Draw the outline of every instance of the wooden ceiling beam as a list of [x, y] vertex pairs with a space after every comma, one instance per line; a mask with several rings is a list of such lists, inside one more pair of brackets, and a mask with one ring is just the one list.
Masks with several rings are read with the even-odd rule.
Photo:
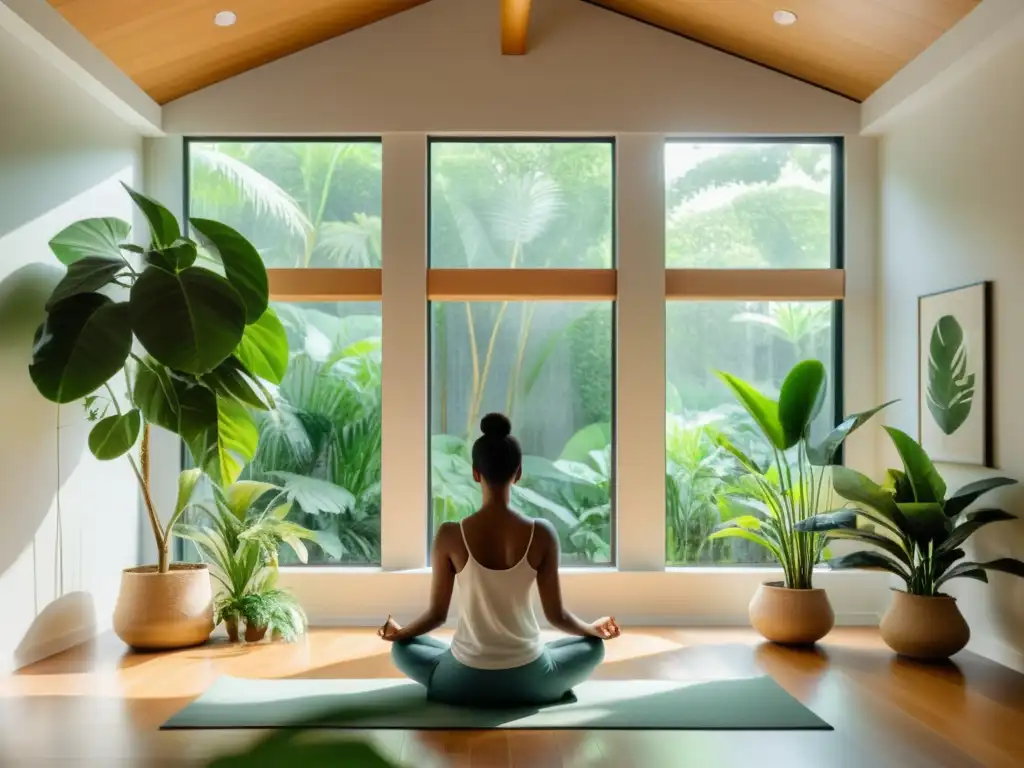
[[526, 52], [531, 0], [501, 0], [501, 46], [503, 55], [524, 55]]

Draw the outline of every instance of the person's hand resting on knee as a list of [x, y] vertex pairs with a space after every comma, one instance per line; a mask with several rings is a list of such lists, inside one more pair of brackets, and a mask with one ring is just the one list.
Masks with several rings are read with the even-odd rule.
[[377, 636], [388, 642], [392, 642], [400, 638], [401, 627], [395, 622], [393, 618], [389, 615], [386, 621], [377, 631]]
[[606, 640], [614, 639], [620, 636], [621, 630], [614, 617], [603, 617], [589, 625], [592, 631], [591, 636]]

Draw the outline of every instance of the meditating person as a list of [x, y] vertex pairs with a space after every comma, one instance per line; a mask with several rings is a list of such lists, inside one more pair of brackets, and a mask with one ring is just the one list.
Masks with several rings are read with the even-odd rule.
[[[472, 446], [473, 477], [482, 487], [482, 507], [459, 523], [443, 523], [437, 532], [432, 549], [432, 583], [429, 607], [421, 617], [402, 628], [390, 616], [377, 635], [393, 643], [392, 658], [402, 673], [425, 686], [429, 699], [450, 704], [472, 706], [525, 706], [549, 704], [572, 698], [572, 688], [590, 676], [604, 657], [603, 641], [620, 636], [620, 629], [612, 616], [587, 624], [564, 608], [559, 579], [560, 546], [555, 530], [547, 521], [531, 519], [509, 508], [511, 486], [521, 478], [522, 450], [511, 432], [511, 423], [504, 415], [493, 413], [481, 419], [482, 436]], [[543, 644], [531, 601], [531, 590], [536, 581], [545, 616], [552, 626], [572, 636]], [[446, 622], [454, 585], [459, 587], [459, 620], [451, 645], [426, 635]]]

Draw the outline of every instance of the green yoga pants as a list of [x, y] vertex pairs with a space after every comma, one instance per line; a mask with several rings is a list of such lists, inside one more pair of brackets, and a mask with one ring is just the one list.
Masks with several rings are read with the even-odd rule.
[[603, 641], [592, 637], [567, 637], [546, 644], [540, 657], [525, 665], [511, 669], [488, 670], [469, 667], [454, 659], [448, 644], [427, 635], [392, 644], [392, 658], [396, 666], [408, 677], [426, 687], [428, 699], [452, 705], [489, 707], [507, 707], [551, 704], [571, 696], [572, 688], [589, 677], [605, 656]]

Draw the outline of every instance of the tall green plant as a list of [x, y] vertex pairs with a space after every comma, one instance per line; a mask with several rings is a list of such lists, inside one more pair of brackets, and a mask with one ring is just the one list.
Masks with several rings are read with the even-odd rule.
[[830, 466], [839, 447], [848, 435], [888, 404], [847, 418], [819, 444], [810, 442], [810, 426], [820, 412], [825, 399], [826, 377], [824, 366], [817, 360], [807, 360], [797, 364], [784, 379], [778, 401], [772, 400], [747, 383], [727, 373], [718, 373], [756, 424], [770, 448], [772, 459], [770, 465], [760, 466], [722, 433], [715, 438], [746, 470], [746, 489], [738, 489], [733, 502], [747, 512], [723, 523], [709, 539], [737, 537], [749, 540], [767, 549], [782, 567], [786, 588], [811, 589], [813, 569], [826, 547], [827, 538], [816, 531], [800, 529], [797, 525], [832, 505], [832, 484], [829, 479]]
[[[268, 306], [268, 280], [262, 261], [253, 247], [237, 231], [210, 219], [191, 220], [199, 242], [185, 235], [174, 216], [160, 204], [126, 186], [127, 191], [150, 225], [149, 245], [128, 243], [130, 224], [115, 218], [90, 218], [70, 225], [50, 241], [51, 250], [68, 269], [46, 303], [46, 319], [37, 331], [29, 373], [39, 393], [56, 404], [85, 399], [91, 417], [98, 420], [89, 437], [90, 450], [102, 461], [127, 455], [140, 486], [159, 555], [159, 572], [169, 570], [170, 534], [161, 524], [149, 492], [148, 437], [150, 424], [163, 427], [184, 438], [199, 466], [221, 484], [231, 484], [256, 450], [257, 432], [249, 409], [268, 409], [273, 405], [261, 379], [279, 383], [287, 358], [287, 343], [282, 326]], [[129, 408], [122, 409], [112, 381], [124, 374]], [[130, 453], [142, 434], [140, 463]]]
[[[962, 546], [977, 530], [992, 523], [1017, 519], [1013, 515], [998, 509], [986, 508], [967, 511], [968, 507], [991, 490], [1017, 482], [1006, 477], [991, 477], [968, 484], [947, 497], [946, 485], [922, 447], [908, 435], [898, 429], [885, 427], [903, 462], [903, 470], [889, 470], [887, 486], [880, 486], [852, 469], [836, 467], [833, 474], [834, 487], [837, 494], [856, 506], [814, 516], [798, 524], [799, 530], [824, 534], [834, 540], [853, 540], [875, 548], [844, 555], [827, 561], [833, 569], [864, 568], [888, 570], [905, 581], [907, 593], [923, 596], [939, 595], [943, 586], [952, 579], [966, 577], [987, 583], [987, 571], [1000, 571], [1024, 578], [1024, 562], [1011, 558], [1000, 558], [986, 562], [960, 562], [967, 556]], [[868, 521], [869, 527], [858, 526], [858, 517]]]

